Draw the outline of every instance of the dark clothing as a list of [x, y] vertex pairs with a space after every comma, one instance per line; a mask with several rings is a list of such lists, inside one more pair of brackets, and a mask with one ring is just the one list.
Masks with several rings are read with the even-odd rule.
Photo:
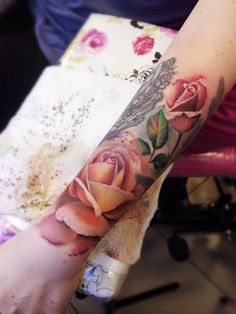
[[1, 17], [0, 22], [0, 75], [1, 79], [0, 92], [0, 100], [1, 104], [0, 111], [0, 132], [5, 127], [9, 120], [16, 112], [38, 78], [44, 67], [48, 65], [48, 61], [39, 48], [33, 29], [33, 19], [24, 2], [18, 2], [5, 16]]
[[91, 13], [99, 13], [113, 15], [141, 21], [167, 27], [178, 30], [182, 25], [196, 4], [198, 0], [29, 0], [29, 4], [35, 17], [35, 28], [36, 34], [40, 47], [51, 63], [56, 63], [63, 53], [73, 38]]

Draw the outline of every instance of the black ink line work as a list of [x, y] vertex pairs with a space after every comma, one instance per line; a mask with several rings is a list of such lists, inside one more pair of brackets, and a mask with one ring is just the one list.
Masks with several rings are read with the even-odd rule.
[[156, 106], [159, 102], [163, 100], [163, 91], [171, 82], [175, 73], [175, 66], [176, 58], [171, 58], [160, 63], [150, 74], [132, 99], [128, 106], [118, 120], [113, 126], [106, 138], [112, 137], [120, 133], [120, 131], [139, 125], [144, 120], [145, 114], [150, 113]]

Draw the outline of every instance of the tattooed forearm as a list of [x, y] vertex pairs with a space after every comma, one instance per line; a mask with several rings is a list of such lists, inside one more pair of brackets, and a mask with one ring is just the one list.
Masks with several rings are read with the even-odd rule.
[[209, 109], [207, 119], [211, 117], [211, 116], [220, 104], [222, 102], [225, 91], [225, 86], [224, 88], [225, 82], [224, 84], [224, 79], [222, 76], [219, 80], [217, 91], [215, 97], [214, 96], [209, 106]]
[[135, 95], [128, 106], [124, 112], [118, 120], [114, 125], [106, 137], [110, 137], [120, 133], [123, 130], [137, 125], [141, 123], [144, 119], [146, 114], [150, 113], [163, 99], [164, 95], [163, 92], [166, 87], [171, 84], [174, 75], [175, 63], [176, 62], [175, 58], [172, 58], [159, 64], [156, 69], [153, 70], [139, 90]]
[[[71, 255], [82, 255], [88, 252], [109, 229], [124, 213], [127, 207], [137, 200], [153, 183], [174, 160], [187, 144], [195, 135], [203, 123], [223, 98], [224, 90], [224, 79], [220, 79], [216, 95], [212, 101], [208, 101], [207, 78], [201, 74], [194, 74], [186, 78], [179, 75], [176, 59], [171, 57], [157, 66], [144, 83], [133, 98], [125, 111], [102, 141], [86, 164], [59, 199], [54, 213], [47, 217], [38, 225], [41, 235], [51, 243], [57, 245], [73, 242]], [[50, 230], [51, 225], [55, 226], [53, 234]], [[65, 234], [65, 236], [57, 235], [57, 231]]]

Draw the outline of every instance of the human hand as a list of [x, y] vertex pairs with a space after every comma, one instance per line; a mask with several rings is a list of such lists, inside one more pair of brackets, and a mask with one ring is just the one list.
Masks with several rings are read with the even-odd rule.
[[61, 314], [65, 312], [70, 300], [72, 294], [77, 287], [80, 267], [86, 257], [84, 255], [74, 256], [71, 253], [71, 243], [69, 244], [55, 246], [51, 245], [44, 239], [40, 236], [36, 227], [33, 227], [20, 233], [5, 243], [0, 248], [0, 280], [1, 284], [0, 295], [0, 314], [11, 314], [15, 313], [22, 314]]

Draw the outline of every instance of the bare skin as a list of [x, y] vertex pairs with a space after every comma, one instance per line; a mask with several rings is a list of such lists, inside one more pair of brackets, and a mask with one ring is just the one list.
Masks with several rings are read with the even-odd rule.
[[[34, 228], [22, 233], [8, 241], [7, 245], [1, 246], [1, 255], [0, 264], [1, 270], [0, 279], [3, 284], [1, 288], [1, 296], [0, 301], [2, 314], [9, 313], [39, 314], [48, 313], [64, 313], [66, 309], [72, 293], [76, 288], [78, 280], [78, 271], [81, 261], [75, 258], [68, 257], [69, 247], [66, 245], [59, 247], [52, 247], [46, 241], [39, 237], [36, 230]], [[11, 257], [9, 260], [9, 253]]]
[[77, 284], [79, 271], [88, 254], [97, 242], [124, 213], [124, 209], [133, 204], [158, 178], [183, 150], [196, 134], [236, 81], [236, 42], [234, 34], [236, 27], [236, 5], [234, 1], [202, 0], [198, 4], [184, 25], [175, 41], [161, 59], [157, 67], [131, 101], [121, 118], [117, 121], [86, 164], [46, 216], [36, 225], [27, 231], [15, 237], [0, 248], [1, 289], [0, 294], [0, 314], [22, 313], [26, 314], [39, 313], [63, 313]]

